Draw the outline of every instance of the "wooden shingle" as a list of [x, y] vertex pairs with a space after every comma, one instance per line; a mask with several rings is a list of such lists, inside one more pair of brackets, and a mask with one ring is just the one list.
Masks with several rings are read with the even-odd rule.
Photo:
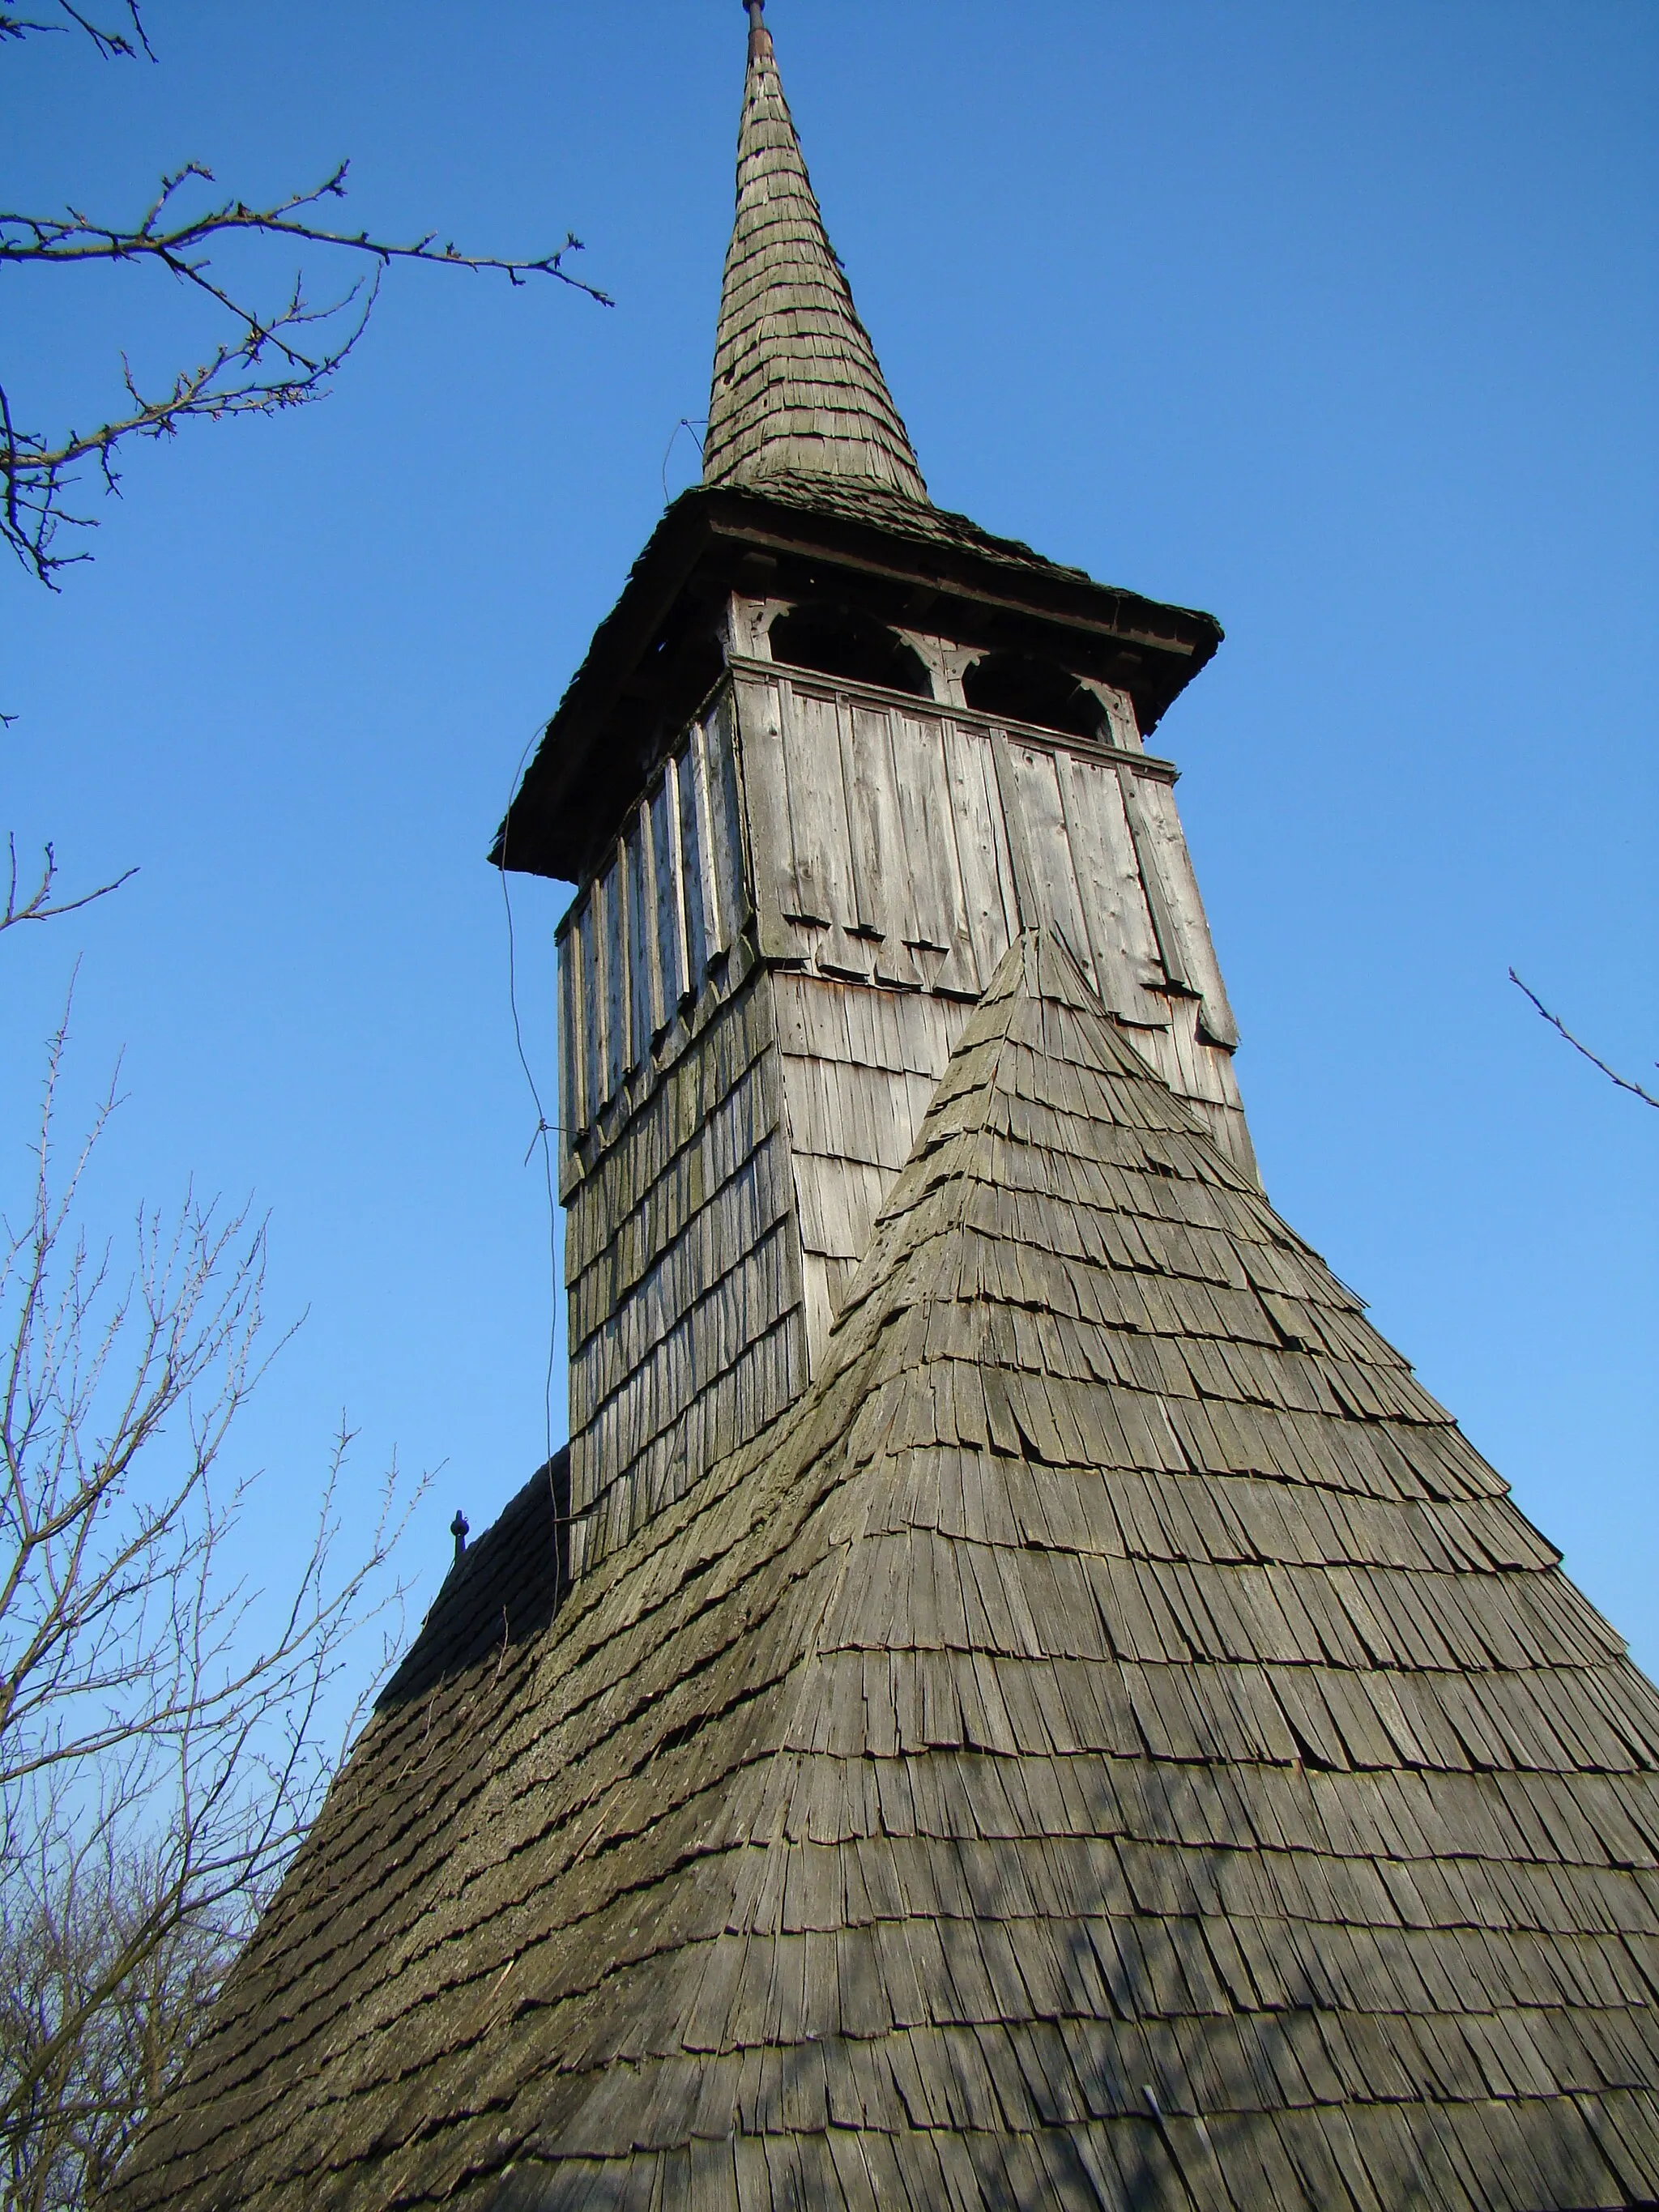
[[926, 507], [927, 495], [916, 459], [825, 232], [778, 76], [770, 34], [757, 20], [751, 33], [740, 131], [736, 218], [724, 276], [704, 459], [705, 484], [757, 484], [774, 478], [842, 479]]
[[[1234, 2205], [1403, 2207], [1428, 2173], [1438, 2207], [1568, 2207], [1639, 2202], [1659, 2185], [1659, 1701], [1441, 1411], [1414, 1390], [1363, 1408], [1332, 1371], [1401, 1372], [1395, 1356], [1115, 1030], [1063, 948], [1028, 934], [1002, 963], [881, 1216], [816, 1381], [793, 1408], [579, 1583], [556, 1616], [524, 1601], [542, 1492], [532, 1486], [452, 1580], [229, 1986], [182, 2087], [137, 2151], [118, 2205], [380, 2208], [448, 2198], [483, 2204], [995, 2204], [1015, 2179], [1030, 2203], [1166, 2205]], [[1299, 1423], [1297, 1454], [1267, 1477], [1229, 1447], [1170, 1466], [1156, 1390], [1126, 1425], [1112, 1358], [1072, 1356], [1121, 1335], [1198, 1327], [1182, 1308], [1072, 1299], [1065, 1413], [1056, 1413], [1049, 1302], [1022, 1304], [1020, 1267], [952, 1265], [969, 1237], [1030, 1251], [1044, 1215], [993, 1206], [996, 1131], [1009, 1097], [1065, 1091], [1066, 1069], [1108, 1068], [1052, 1167], [1108, 1152], [1125, 1125], [1183, 1140], [1191, 1172], [1159, 1179], [1160, 1221], [1228, 1191], [1230, 1265], [1292, 1248], [1310, 1308], [1345, 1316], [1343, 1346], [1252, 1371], [1263, 1413]], [[934, 1422], [903, 1413], [975, 1359], [1005, 1410], [956, 1456], [947, 1511]], [[1376, 1436], [1418, 1481], [1352, 1487]], [[1132, 1236], [1111, 1273], [1144, 1273]]]

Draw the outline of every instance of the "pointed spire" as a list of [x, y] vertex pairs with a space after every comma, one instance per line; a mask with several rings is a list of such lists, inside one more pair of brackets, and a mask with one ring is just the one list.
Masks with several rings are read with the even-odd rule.
[[779, 78], [772, 42], [761, 15], [764, 0], [745, 0], [751, 22], [738, 161], [736, 221], [725, 267], [703, 475], [706, 483], [753, 483], [780, 474], [852, 478], [880, 484], [920, 503], [928, 499], [915, 454], [825, 231]]

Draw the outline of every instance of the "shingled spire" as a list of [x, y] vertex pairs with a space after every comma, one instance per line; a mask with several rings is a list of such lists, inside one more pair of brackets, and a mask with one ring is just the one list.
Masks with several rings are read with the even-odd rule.
[[762, 19], [763, 0], [749, 0], [751, 24], [738, 157], [736, 220], [725, 266], [703, 472], [706, 483], [754, 483], [781, 475], [854, 479], [882, 485], [920, 503], [928, 497], [912, 447], [824, 228], [778, 74], [771, 37]]

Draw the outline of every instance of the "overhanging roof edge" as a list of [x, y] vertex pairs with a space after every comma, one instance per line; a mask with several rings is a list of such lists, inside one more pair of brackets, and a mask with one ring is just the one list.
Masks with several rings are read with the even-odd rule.
[[[917, 510], [922, 520], [913, 531], [884, 506], [878, 517], [842, 511], [750, 486], [693, 486], [673, 501], [660, 518], [545, 728], [489, 851], [492, 864], [526, 872], [558, 874], [541, 859], [550, 842], [548, 817], [574, 789], [603, 725], [653, 633], [713, 545], [813, 556], [867, 573], [966, 594], [989, 608], [1085, 629], [1169, 657], [1159, 716], [1213, 655], [1224, 634], [1214, 616], [1097, 581], [1084, 571], [1048, 561], [1017, 540], [997, 538], [963, 516], [937, 509]], [[507, 860], [515, 842], [525, 858]]]

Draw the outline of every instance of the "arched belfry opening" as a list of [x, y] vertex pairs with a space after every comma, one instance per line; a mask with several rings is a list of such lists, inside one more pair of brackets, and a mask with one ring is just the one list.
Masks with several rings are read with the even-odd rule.
[[808, 603], [778, 614], [769, 624], [769, 643], [775, 661], [862, 684], [876, 685], [927, 699], [933, 695], [929, 673], [919, 653], [895, 631], [867, 614], [831, 603]]
[[966, 703], [986, 713], [1097, 741], [1109, 735], [1107, 711], [1099, 696], [1059, 662], [1027, 653], [992, 652], [973, 661], [963, 672], [963, 682]]

